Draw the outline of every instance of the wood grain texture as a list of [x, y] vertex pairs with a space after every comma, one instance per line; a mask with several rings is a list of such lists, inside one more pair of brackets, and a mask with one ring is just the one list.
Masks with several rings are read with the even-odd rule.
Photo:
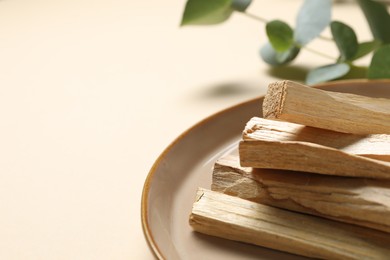
[[390, 181], [382, 181], [368, 179], [340, 177], [308, 174], [301, 172], [291, 172], [279, 170], [253, 169], [249, 167], [240, 167], [238, 156], [226, 156], [216, 161], [213, 171], [211, 190], [221, 192], [252, 201], [295, 211], [319, 216], [344, 222], [372, 228], [390, 233]]
[[288, 211], [256, 203], [220, 193], [199, 188], [196, 200], [193, 206], [189, 221], [194, 230], [198, 232], [227, 239], [249, 243], [309, 257], [327, 259], [388, 259], [390, 252], [388, 246], [390, 242], [390, 236], [386, 233], [316, 217]]
[[362, 156], [381, 160], [390, 161], [390, 135], [384, 134], [361, 135], [349, 134], [328, 130], [305, 126], [298, 124], [265, 119], [257, 117], [253, 117], [246, 125], [242, 137], [244, 141], [254, 141], [259, 140], [268, 141], [287, 142], [291, 141], [315, 143], [321, 145], [341, 150], [348, 153]]
[[252, 141], [246, 141], [244, 140], [239, 143], [239, 152], [241, 165], [246, 167], [289, 170], [308, 172], [329, 175], [356, 177], [374, 178], [379, 179], [390, 179], [390, 162], [382, 161], [351, 154], [342, 151], [338, 149], [312, 143], [295, 141], [283, 141], [285, 142], [260, 140]]
[[390, 100], [382, 98], [374, 98], [351, 94], [333, 92], [316, 89], [291, 81], [280, 81], [270, 84], [263, 104], [263, 116], [264, 118], [281, 120], [324, 129], [347, 133], [362, 134], [390, 134]]

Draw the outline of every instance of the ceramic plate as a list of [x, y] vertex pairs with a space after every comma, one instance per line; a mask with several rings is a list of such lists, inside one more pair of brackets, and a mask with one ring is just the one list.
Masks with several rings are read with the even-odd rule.
[[[246, 123], [252, 116], [262, 116], [261, 105], [263, 96], [232, 107], [209, 117], [197, 124], [181, 135], [162, 153], [153, 166], [146, 180], [143, 192], [141, 209], [143, 230], [151, 249], [157, 258], [164, 259], [211, 259], [215, 260], [222, 259], [303, 259], [301, 257], [260, 247], [208, 236], [193, 232], [188, 223], [189, 215], [194, 201], [197, 188], [202, 187], [210, 189], [212, 168], [216, 159], [226, 154], [236, 154], [239, 139]], [[317, 87], [331, 91], [353, 93], [370, 96], [390, 98], [390, 80], [372, 81], [341, 81], [319, 85]]]

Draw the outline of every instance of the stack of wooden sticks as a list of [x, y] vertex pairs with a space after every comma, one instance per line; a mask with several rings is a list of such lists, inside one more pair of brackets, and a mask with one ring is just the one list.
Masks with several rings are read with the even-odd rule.
[[211, 191], [200, 187], [190, 216], [190, 224], [195, 231], [224, 238], [253, 244], [310, 257], [328, 259], [390, 259], [390, 100], [314, 89], [291, 81], [271, 83], [263, 103], [263, 118], [255, 117], [250, 120], [245, 127], [239, 147], [239, 156], [227, 156], [219, 159], [214, 165]]

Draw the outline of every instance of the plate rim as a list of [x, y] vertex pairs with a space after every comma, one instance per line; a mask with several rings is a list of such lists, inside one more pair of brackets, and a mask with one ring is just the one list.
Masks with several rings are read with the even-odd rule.
[[[160, 163], [164, 158], [172, 149], [172, 148], [189, 134], [197, 128], [202, 126], [208, 122], [241, 106], [245, 106], [246, 104], [260, 100], [264, 98], [265, 94], [247, 100], [228, 107], [212, 114], [199, 121], [193, 125], [183, 132], [170, 143], [161, 153], [154, 162], [149, 171], [145, 179], [142, 192], [141, 199], [141, 220], [142, 228], [144, 236], [149, 248], [153, 254], [157, 259], [165, 259], [152, 234], [148, 221], [148, 197], [152, 180]], [[360, 84], [365, 83], [386, 83], [390, 84], [390, 79], [346, 79], [344, 80], [339, 80], [328, 82], [316, 84], [310, 87], [319, 88], [331, 88], [335, 85], [351, 84], [356, 83]]]
[[155, 174], [156, 170], [160, 163], [176, 144], [180, 142], [184, 138], [191, 132], [197, 128], [202, 126], [208, 122], [239, 107], [249, 103], [258, 101], [262, 99], [266, 95], [262, 95], [255, 98], [250, 99], [236, 104], [221, 110], [208, 116], [201, 120], [196, 123], [183, 132], [170, 143], [162, 152], [157, 158], [153, 164], [145, 180], [142, 193], [141, 200], [141, 217], [143, 232], [148, 245], [154, 256], [160, 259], [165, 259], [153, 237], [148, 222], [148, 196], [150, 189], [151, 182]]

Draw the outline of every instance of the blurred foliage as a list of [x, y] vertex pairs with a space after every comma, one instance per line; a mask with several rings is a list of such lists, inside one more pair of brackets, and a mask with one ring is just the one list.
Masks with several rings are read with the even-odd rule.
[[[358, 42], [356, 34], [352, 27], [339, 21], [331, 21], [332, 0], [305, 0], [302, 5], [297, 15], [295, 29], [280, 19], [267, 22], [264, 18], [256, 17], [260, 21], [265, 23], [266, 34], [268, 41], [260, 50], [260, 56], [265, 62], [274, 67], [286, 66], [296, 58], [302, 50], [308, 50], [324, 56], [321, 52], [309, 49], [305, 46], [316, 38], [325, 39], [320, 35], [325, 28], [330, 27], [332, 38], [339, 52], [338, 58], [331, 63], [317, 68], [310, 69], [306, 75], [306, 84], [314, 84], [342, 78], [365, 77], [373, 79], [384, 78], [390, 78], [390, 17], [387, 8], [384, 4], [371, 0], [356, 0], [362, 11], [372, 32], [373, 40], [368, 42]], [[182, 26], [193, 25], [209, 25], [222, 23], [229, 19], [234, 12], [246, 13], [246, 9], [251, 5], [251, 0], [187, 0], [181, 23]], [[357, 66], [353, 62], [373, 52], [371, 63], [366, 68]]]

